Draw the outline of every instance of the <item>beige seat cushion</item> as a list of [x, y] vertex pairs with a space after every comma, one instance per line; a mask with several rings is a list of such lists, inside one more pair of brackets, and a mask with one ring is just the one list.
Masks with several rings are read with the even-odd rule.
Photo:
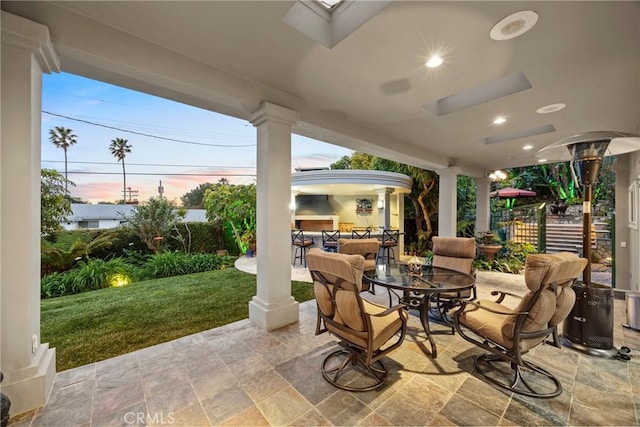
[[[406, 312], [395, 311], [385, 316], [379, 317], [371, 316], [373, 349], [377, 350], [383, 345], [392, 337], [402, 329], [402, 320], [401, 315], [407, 318]], [[336, 335], [363, 348], [367, 348], [367, 332], [354, 330], [350, 333], [334, 327], [327, 323], [327, 328]], [[371, 314], [378, 314], [384, 312], [387, 308], [370, 302], [364, 299], [362, 300], [365, 312]], [[353, 321], [359, 313], [353, 311], [350, 316], [346, 315], [341, 309], [342, 317], [349, 317], [349, 321]]]

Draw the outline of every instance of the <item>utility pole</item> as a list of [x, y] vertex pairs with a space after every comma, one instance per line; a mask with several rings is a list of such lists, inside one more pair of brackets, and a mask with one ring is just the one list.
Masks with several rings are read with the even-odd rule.
[[[123, 191], [123, 197], [125, 204], [137, 204], [137, 202], [138, 190], [132, 190], [132, 188], [128, 186], [126, 192]], [[133, 196], [135, 196], [135, 199], [132, 199]], [[127, 194], [128, 196], [128, 202], [127, 199]]]
[[162, 199], [163, 197], [164, 191], [164, 187], [162, 186], [162, 182], [160, 179], [158, 188], [159, 198]]

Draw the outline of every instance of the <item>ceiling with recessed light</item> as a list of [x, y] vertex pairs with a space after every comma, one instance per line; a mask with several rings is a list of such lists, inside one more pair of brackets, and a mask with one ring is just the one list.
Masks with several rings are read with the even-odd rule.
[[[1, 2], [1, 9], [47, 25], [64, 70], [246, 119], [266, 100], [300, 112], [301, 122], [293, 129], [296, 133], [395, 160], [432, 169], [458, 166], [464, 174], [480, 176], [490, 170], [536, 164], [535, 151], [576, 133], [600, 130], [640, 133], [640, 2], [490, 2], [416, 1], [364, 2], [357, 0], [341, 2], [321, 25], [323, 43], [283, 21], [298, 3], [291, 1], [129, 2]], [[370, 18], [358, 18], [368, 3], [377, 5]], [[443, 63], [430, 68], [424, 65], [436, 54]], [[498, 115], [506, 121], [493, 124]]]

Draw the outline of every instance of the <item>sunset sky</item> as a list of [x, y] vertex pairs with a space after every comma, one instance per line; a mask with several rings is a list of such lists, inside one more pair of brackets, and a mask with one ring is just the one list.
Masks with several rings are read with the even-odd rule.
[[[137, 200], [144, 201], [158, 194], [158, 186], [161, 179], [166, 199], [178, 201], [183, 194], [205, 182], [216, 182], [223, 177], [236, 184], [254, 183], [256, 161], [255, 128], [248, 122], [156, 97], [66, 73], [44, 75], [42, 113], [42, 167], [64, 172], [64, 152], [49, 141], [49, 130], [57, 126], [69, 127], [77, 137], [77, 143], [67, 150], [69, 179], [77, 185], [69, 188], [71, 195], [94, 203], [100, 201], [115, 201], [122, 198], [122, 165], [109, 152], [109, 143], [116, 138], [126, 138], [133, 149], [125, 158], [127, 186], [138, 193]], [[292, 135], [292, 168], [299, 167], [326, 166], [352, 151], [337, 146], [299, 136]]]

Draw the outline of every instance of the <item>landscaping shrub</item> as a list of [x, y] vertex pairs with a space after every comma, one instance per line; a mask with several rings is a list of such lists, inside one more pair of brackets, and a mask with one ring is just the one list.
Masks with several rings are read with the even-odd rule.
[[[174, 230], [173, 234], [181, 236], [184, 242], [178, 238], [169, 239], [168, 244], [169, 250], [176, 251], [184, 251], [186, 245], [191, 253], [215, 253], [216, 250], [225, 248], [225, 243], [222, 227], [214, 223], [190, 222], [187, 223], [181, 222], [176, 223], [177, 232]], [[189, 235], [191, 240], [189, 246]]]
[[528, 243], [519, 243], [511, 240], [506, 242], [499, 242], [503, 245], [496, 257], [491, 263], [479, 258], [474, 259], [474, 267], [480, 270], [496, 271], [515, 274], [519, 274], [521, 272], [527, 257], [530, 254], [536, 253], [535, 247]]
[[41, 280], [41, 298], [51, 298], [115, 286], [120, 286], [137, 281], [140, 275], [138, 269], [134, 266], [128, 264], [120, 258], [116, 258], [108, 261], [97, 259], [81, 262], [74, 268], [64, 273], [55, 273], [44, 276]]
[[186, 274], [189, 272], [187, 257], [188, 256], [181, 252], [164, 252], [162, 253], [154, 254], [149, 257], [143, 269], [142, 276], [145, 279], [151, 279], [168, 277]]
[[54, 272], [63, 272], [68, 270], [78, 263], [81, 259], [95, 258], [97, 253], [106, 251], [110, 252], [115, 236], [113, 232], [107, 232], [100, 234], [83, 231], [78, 233], [58, 233], [51, 239], [41, 239], [41, 273], [43, 276]]
[[107, 261], [96, 259], [81, 263], [78, 268], [66, 272], [70, 279], [72, 293], [78, 293], [83, 292], [131, 283], [135, 280], [137, 275], [134, 268], [126, 263], [120, 258], [117, 258]]
[[145, 279], [151, 279], [168, 277], [186, 274], [216, 270], [232, 266], [236, 258], [232, 256], [220, 256], [213, 254], [198, 254], [186, 255], [181, 252], [163, 252], [149, 257], [143, 269], [142, 276]]
[[67, 278], [65, 274], [61, 274], [56, 272], [45, 276], [41, 279], [41, 298], [45, 299], [48, 298], [52, 298], [67, 295], [67, 289], [70, 289]]
[[232, 256], [220, 256], [213, 254], [196, 253], [188, 256], [186, 260], [188, 273], [196, 273], [221, 269], [233, 266], [234, 262], [236, 258]]

